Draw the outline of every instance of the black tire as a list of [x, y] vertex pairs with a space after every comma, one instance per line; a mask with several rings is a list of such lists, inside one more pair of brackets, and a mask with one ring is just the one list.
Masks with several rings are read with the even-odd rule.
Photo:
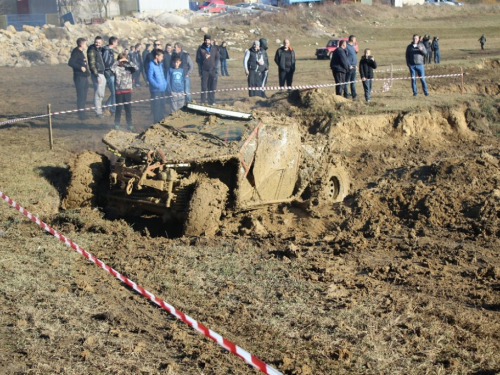
[[325, 167], [326, 172], [321, 175], [311, 187], [311, 194], [309, 202], [309, 206], [320, 206], [342, 202], [349, 193], [350, 185], [350, 180], [347, 173], [342, 166], [329, 165], [326, 169]]
[[66, 195], [62, 202], [62, 209], [73, 209], [87, 207], [103, 207], [105, 204], [107, 191], [109, 187], [109, 159], [104, 155], [89, 151], [85, 151], [77, 155], [70, 165], [71, 176], [70, 183], [66, 191]]
[[220, 225], [220, 221], [221, 215], [226, 203], [229, 189], [223, 182], [217, 179], [203, 179], [197, 182], [194, 192], [190, 201], [187, 217], [184, 226], [184, 235], [189, 236], [199, 236], [204, 235], [208, 237], [212, 237], [218, 232]]

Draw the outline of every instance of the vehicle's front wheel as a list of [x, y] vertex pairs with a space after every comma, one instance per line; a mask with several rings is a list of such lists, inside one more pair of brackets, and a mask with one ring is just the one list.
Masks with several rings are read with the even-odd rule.
[[349, 192], [350, 186], [350, 181], [347, 173], [343, 167], [334, 165], [329, 165], [321, 175], [310, 186], [309, 191], [304, 198], [308, 199], [310, 207], [316, 207], [334, 203], [342, 202]]
[[221, 181], [217, 179], [203, 179], [197, 182], [194, 192], [190, 201], [188, 212], [184, 227], [184, 235], [191, 236], [199, 236], [204, 235], [208, 237], [214, 236], [219, 229], [221, 216], [227, 200], [228, 192], [228, 187]]

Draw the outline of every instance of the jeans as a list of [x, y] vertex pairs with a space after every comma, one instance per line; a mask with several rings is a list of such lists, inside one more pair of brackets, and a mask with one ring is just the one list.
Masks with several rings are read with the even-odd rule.
[[133, 73], [133, 78], [135, 86], [136, 85], [140, 85], [140, 82], [141, 72], [142, 71], [138, 70], [137, 71]]
[[165, 107], [166, 103], [165, 92], [151, 92], [151, 99], [158, 98], [162, 97], [161, 98], [161, 99], [152, 100], [151, 103], [151, 108], [153, 115], [154, 123], [156, 123], [164, 119], [165, 115]]
[[222, 60], [220, 61], [221, 65], [221, 75], [224, 76], [224, 75], [229, 76], [229, 74], [227, 68], [227, 60]]
[[370, 96], [372, 88], [372, 83], [374, 82], [370, 79], [362, 82], [365, 95], [366, 102], [370, 100]]
[[[132, 123], [131, 104], [127, 104], [123, 105], [117, 105], [116, 108], [114, 123], [117, 127], [120, 123], [121, 118], [122, 106], [125, 110], [126, 122], [129, 127], [131, 127]], [[130, 102], [132, 97], [132, 92], [127, 92], [129, 93], [118, 93], [116, 94], [116, 98], [117, 104], [119, 103], [123, 103]]]
[[350, 86], [351, 94], [353, 99], [357, 96], [355, 84], [356, 76], [356, 68], [352, 68], [347, 71], [345, 79], [345, 82], [352, 82], [350, 85], [346, 83], [344, 90], [344, 96], [346, 97], [349, 95], [348, 90], [348, 86]]
[[439, 50], [435, 50], [434, 53], [434, 63], [435, 63], [439, 64], [440, 62], [440, 52]]
[[[95, 111], [96, 115], [102, 115], [102, 102], [104, 95], [105, 91], [106, 83], [107, 82], [105, 77], [104, 74], [98, 74], [98, 77], [93, 74], [91, 75], [93, 84], [94, 92], [94, 101]], [[99, 83], [98, 81], [99, 78]]]
[[335, 86], [336, 94], [337, 95], [342, 96], [342, 94], [344, 90], [346, 85], [344, 84], [345, 82], [346, 72], [341, 71], [343, 72], [332, 70], [335, 82], [337, 85]]
[[423, 91], [426, 96], [428, 95], [428, 90], [426, 82], [424, 77], [425, 77], [425, 74], [424, 65], [409, 65], [410, 73], [411, 73], [412, 81], [411, 79], [412, 85], [413, 95], [415, 96], [417, 95], [417, 91], [416, 76], [420, 77], [421, 82]]
[[191, 81], [189, 76], [185, 76], [184, 79], [184, 91], [186, 95], [186, 103], [188, 103], [192, 101], [191, 96]]
[[[77, 108], [80, 109], [84, 109], [86, 104], [89, 84], [87, 78], [87, 77], [80, 75], [74, 75], [73, 79], [75, 85], [77, 97]], [[79, 117], [81, 118], [85, 117], [84, 112], [79, 112]]]
[[[268, 71], [266, 70], [267, 71], [263, 71], [260, 76], [260, 84], [259, 86], [263, 88], [266, 86], [268, 75]], [[265, 98], [266, 96], [265, 90], [261, 90], [260, 92], [260, 96]]]
[[[116, 104], [116, 100], [115, 81], [115, 76], [111, 74], [107, 73], [105, 73], [108, 88], [109, 88], [110, 92], [110, 96], [106, 102], [106, 105], [112, 105]], [[115, 113], [117, 107], [113, 106], [108, 108], [109, 109], [111, 113]]]
[[213, 91], [217, 89], [217, 77], [215, 69], [211, 70], [203, 70], [201, 78], [201, 104], [205, 103], [205, 102], [208, 97], [208, 103], [211, 105], [215, 103], [215, 92], [210, 92], [206, 93], [206, 91]]

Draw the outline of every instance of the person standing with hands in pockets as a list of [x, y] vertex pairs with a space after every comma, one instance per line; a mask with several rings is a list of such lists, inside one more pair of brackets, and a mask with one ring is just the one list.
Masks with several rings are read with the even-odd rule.
[[[72, 51], [68, 64], [73, 70], [73, 79], [76, 90], [77, 98], [77, 109], [82, 110], [85, 108], [89, 84], [87, 79], [90, 75], [88, 68], [87, 60], [83, 51], [87, 49], [87, 42], [85, 38], [78, 38], [76, 42], [77, 46]], [[78, 111], [78, 116], [80, 120], [85, 120], [89, 117], [82, 111]]]
[[425, 75], [424, 62], [427, 55], [427, 51], [424, 45], [420, 41], [418, 34], [414, 34], [412, 39], [412, 43], [409, 44], [406, 50], [406, 61], [410, 71], [412, 88], [414, 97], [418, 96], [417, 95], [417, 91], [416, 76], [418, 75], [421, 81], [423, 91], [426, 97], [429, 95], [427, 85], [425, 79]]
[[359, 71], [362, 82], [365, 95], [366, 102], [370, 102], [370, 97], [374, 75], [373, 70], [377, 68], [377, 64], [374, 58], [371, 54], [370, 49], [364, 49], [364, 55], [361, 57], [359, 65]]
[[196, 61], [198, 65], [199, 73], [201, 80], [201, 103], [204, 104], [208, 97], [208, 102], [211, 106], [215, 104], [215, 90], [217, 90], [217, 76], [216, 69], [219, 62], [219, 51], [217, 47], [212, 46], [211, 36], [207, 34], [204, 37], [204, 43], [198, 48], [196, 56]]
[[264, 61], [262, 55], [260, 51], [260, 41], [254, 41], [252, 47], [246, 50], [244, 55], [243, 64], [246, 76], [248, 77], [248, 88], [254, 88], [253, 90], [249, 90], [249, 97], [260, 96], [260, 90], [255, 90], [256, 87], [260, 87], [261, 80], [260, 79], [260, 73], [261, 75], [260, 67], [264, 65]]

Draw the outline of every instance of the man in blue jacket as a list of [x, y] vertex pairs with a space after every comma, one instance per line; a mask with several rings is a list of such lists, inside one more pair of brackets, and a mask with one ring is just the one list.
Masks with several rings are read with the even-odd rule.
[[152, 52], [154, 59], [149, 62], [149, 66], [147, 75], [151, 97], [151, 109], [153, 114], [154, 122], [156, 123], [162, 120], [165, 116], [165, 109], [166, 99], [165, 99], [167, 84], [162, 63], [164, 56], [164, 51], [160, 49], [156, 49]]
[[423, 91], [426, 97], [429, 95], [427, 86], [424, 76], [425, 78], [424, 60], [427, 55], [427, 51], [424, 45], [420, 41], [420, 37], [414, 33], [412, 43], [409, 44], [406, 50], [406, 61], [409, 68], [412, 80], [411, 79], [412, 84], [413, 96], [417, 96], [416, 76], [420, 77], [421, 82]]
[[357, 97], [355, 81], [356, 79], [356, 69], [358, 64], [357, 53], [354, 46], [356, 43], [356, 35], [350, 35], [348, 41], [346, 48], [347, 58], [349, 66], [346, 76], [345, 81], [348, 82], [353, 82], [350, 85], [351, 92], [350, 95], [348, 90], [349, 84], [346, 83], [344, 91], [344, 97], [348, 98], [351, 95], [353, 100]]

